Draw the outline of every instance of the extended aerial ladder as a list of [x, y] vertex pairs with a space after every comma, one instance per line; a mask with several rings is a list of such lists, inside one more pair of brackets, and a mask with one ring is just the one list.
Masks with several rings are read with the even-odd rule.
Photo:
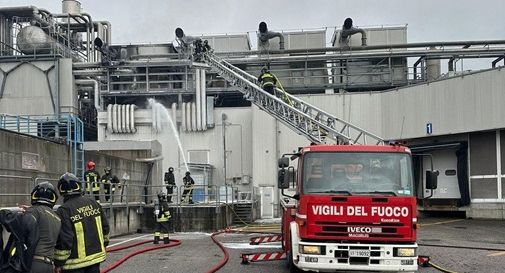
[[270, 94], [261, 88], [256, 78], [225, 60], [212, 53], [207, 53], [203, 56], [204, 61], [222, 77], [237, 88], [240, 92], [244, 94], [244, 98], [250, 101], [260, 108], [274, 117], [298, 133], [305, 136], [311, 141], [315, 143], [352, 144], [362, 145], [367, 144], [384, 144], [384, 140], [380, 137], [313, 106], [279, 89], [275, 90], [280, 94], [284, 94], [280, 98]]

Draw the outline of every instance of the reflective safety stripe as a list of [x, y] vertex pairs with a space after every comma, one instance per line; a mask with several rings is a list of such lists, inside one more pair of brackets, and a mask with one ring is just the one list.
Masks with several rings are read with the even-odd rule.
[[103, 252], [105, 251], [104, 242], [104, 238], [102, 226], [101, 218], [100, 216], [96, 216], [95, 219], [97, 230], [98, 231], [101, 248], [102, 253]]
[[160, 232], [155, 232], [154, 235], [155, 237], [159, 237], [160, 236]]
[[85, 236], [82, 222], [78, 222], [74, 224], [74, 225], [76, 232], [77, 250], [77, 254], [78, 258], [84, 258], [86, 255], [85, 240]]
[[11, 257], [15, 255], [16, 251], [16, 247], [13, 247], [11, 250], [10, 255]]
[[63, 267], [64, 270], [69, 270], [87, 267], [104, 261], [106, 258], [106, 253], [104, 252], [100, 252], [86, 257], [82, 259], [76, 258], [78, 259], [68, 259]]
[[166, 233], [162, 236], [165, 238], [169, 238], [169, 235], [170, 234]]
[[71, 254], [71, 251], [69, 250], [63, 250], [55, 249], [54, 258], [56, 260], [60, 261], [64, 261], [68, 259]]

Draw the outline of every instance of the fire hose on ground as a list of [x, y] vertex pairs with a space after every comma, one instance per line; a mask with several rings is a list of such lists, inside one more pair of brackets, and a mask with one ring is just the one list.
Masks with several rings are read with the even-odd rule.
[[[174, 247], [180, 245], [182, 241], [171, 239], [169, 244], [164, 244], [146, 247], [129, 253], [118, 260], [114, 262], [105, 268], [100, 270], [100, 273], [106, 273], [111, 271], [123, 263], [130, 258], [139, 254], [144, 253], [150, 251], [166, 248]], [[130, 248], [144, 244], [153, 242], [153, 240], [147, 240], [136, 243], [124, 246], [116, 247], [107, 249], [107, 252], [113, 252], [122, 250]]]
[[222, 243], [218, 241], [215, 237], [223, 233], [229, 232], [229, 229], [225, 229], [225, 230], [214, 233], [211, 236], [211, 238], [215, 244], [219, 246], [219, 248], [223, 251], [224, 255], [223, 259], [206, 272], [207, 273], [213, 273], [220, 269], [221, 268], [228, 262], [229, 258], [229, 254], [228, 250], [224, 247]]

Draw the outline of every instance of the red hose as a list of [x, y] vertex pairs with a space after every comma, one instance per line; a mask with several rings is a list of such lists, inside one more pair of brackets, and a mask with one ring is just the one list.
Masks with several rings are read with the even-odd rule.
[[209, 270], [205, 273], [213, 273], [215, 272], [224, 266], [227, 262], [229, 258], [229, 254], [227, 250], [215, 237], [216, 236], [223, 233], [228, 232], [226, 231], [222, 231], [212, 234], [211, 238], [214, 242], [216, 244], [220, 247], [223, 252], [225, 256], [224, 257], [220, 262], [216, 264]]
[[[124, 256], [120, 259], [114, 262], [107, 267], [103, 269], [100, 270], [100, 273], [106, 273], [111, 271], [133, 256], [146, 252], [159, 249], [172, 247], [177, 246], [181, 244], [181, 241], [177, 240], [170, 240], [170, 244], [164, 244], [153, 246], [148, 247], [138, 250], [132, 252]], [[132, 247], [138, 245], [144, 244], [148, 242], [152, 242], [152, 240], [150, 241], [145, 241], [126, 246], [126, 247], [113, 248], [112, 251], [117, 251], [121, 249], [124, 249]]]
[[122, 246], [114, 247], [110, 247], [105, 250], [109, 253], [126, 249], [140, 245], [148, 243], [152, 243], [154, 241], [152, 240], [144, 240], [146, 241], [141, 241], [133, 244]]

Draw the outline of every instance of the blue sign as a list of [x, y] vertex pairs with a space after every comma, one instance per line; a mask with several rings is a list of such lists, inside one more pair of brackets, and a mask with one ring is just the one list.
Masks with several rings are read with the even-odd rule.
[[426, 126], [426, 131], [427, 135], [431, 135], [433, 131], [433, 127], [432, 123], [427, 123]]

